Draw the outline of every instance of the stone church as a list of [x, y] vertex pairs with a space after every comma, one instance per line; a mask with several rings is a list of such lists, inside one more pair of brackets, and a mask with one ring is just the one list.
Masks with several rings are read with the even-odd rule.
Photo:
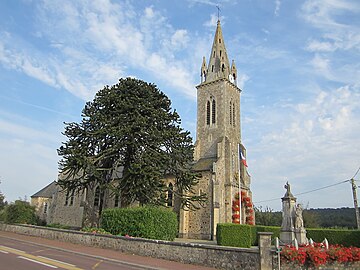
[[[193, 170], [201, 174], [201, 178], [194, 190], [199, 194], [207, 193], [207, 204], [202, 208], [195, 211], [186, 211], [181, 209], [174, 203], [171, 191], [174, 187], [172, 177], [164, 179], [169, 188], [168, 199], [168, 206], [173, 206], [179, 217], [179, 237], [201, 239], [214, 239], [216, 232], [216, 224], [221, 223], [248, 223], [249, 213], [252, 213], [251, 205], [250, 177], [247, 171], [246, 160], [246, 150], [242, 143], [241, 137], [240, 114], [240, 96], [241, 90], [237, 85], [237, 70], [233, 60], [230, 66], [220, 21], [218, 21], [208, 63], [204, 56], [201, 66], [201, 81], [197, 87], [197, 127]], [[92, 217], [96, 216], [96, 209], [99, 205], [99, 190], [86, 190], [81, 194], [77, 195], [62, 191], [58, 188], [54, 188], [54, 184], [50, 184], [47, 191], [47, 187], [31, 196], [32, 204], [36, 206], [42, 217], [48, 223], [58, 223], [76, 227], [85, 226]], [[120, 207], [119, 198], [105, 194], [104, 208], [109, 207]]]

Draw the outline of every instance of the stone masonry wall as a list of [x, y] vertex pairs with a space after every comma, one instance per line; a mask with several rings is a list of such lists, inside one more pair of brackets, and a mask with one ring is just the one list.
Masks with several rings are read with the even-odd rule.
[[222, 269], [227, 269], [258, 270], [260, 261], [258, 248], [247, 249], [194, 244], [190, 243], [183, 243], [135, 238], [128, 238], [115, 236], [101, 235], [96, 235], [89, 233], [85, 233], [76, 231], [64, 230], [26, 225], [14, 225], [0, 224], [0, 230], [50, 239], [55, 239], [61, 241], [90, 246], [112, 249], [134, 254], [191, 264], [195, 264]]

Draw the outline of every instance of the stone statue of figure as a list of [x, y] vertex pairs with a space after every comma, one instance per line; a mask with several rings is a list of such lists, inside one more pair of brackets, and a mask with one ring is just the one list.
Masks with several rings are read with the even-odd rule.
[[285, 197], [293, 197], [292, 192], [291, 194], [290, 183], [289, 185], [288, 180], [284, 186], [285, 190], [286, 189]]
[[302, 214], [303, 210], [301, 204], [299, 204], [296, 206], [295, 213], [295, 229], [302, 228], [304, 227], [303, 219]]

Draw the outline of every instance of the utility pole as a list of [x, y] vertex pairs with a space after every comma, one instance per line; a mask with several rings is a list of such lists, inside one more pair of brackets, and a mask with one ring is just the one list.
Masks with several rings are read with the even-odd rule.
[[351, 180], [353, 194], [354, 204], [355, 211], [356, 215], [356, 219], [357, 229], [360, 229], [360, 220], [358, 204], [357, 197], [357, 186], [353, 177]]

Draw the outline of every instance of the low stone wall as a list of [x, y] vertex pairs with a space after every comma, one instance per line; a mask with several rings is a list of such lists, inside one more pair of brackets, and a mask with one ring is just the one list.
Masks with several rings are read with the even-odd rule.
[[130, 238], [107, 235], [95, 234], [81, 232], [75, 231], [41, 227], [28, 225], [16, 225], [0, 224], [0, 230], [50, 239], [84, 245], [118, 250], [122, 252], [181, 262], [183, 263], [194, 264], [223, 269], [240, 269], [247, 270], [272, 269], [260, 265], [260, 257], [258, 248], [253, 248], [249, 249], [226, 247], [187, 243], [183, 243], [135, 238]]

